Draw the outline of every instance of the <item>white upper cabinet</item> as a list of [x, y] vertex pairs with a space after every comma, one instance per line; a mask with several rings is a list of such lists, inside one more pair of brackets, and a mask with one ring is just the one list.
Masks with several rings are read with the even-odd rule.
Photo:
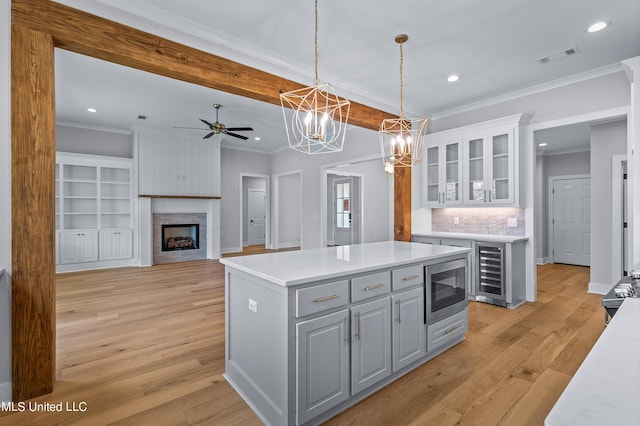
[[519, 148], [520, 122], [521, 114], [428, 135], [425, 148], [423, 170], [423, 203], [424, 207], [471, 206], [511, 206], [516, 207], [520, 205], [520, 187], [522, 183], [520, 166], [522, 155]]
[[462, 158], [462, 144], [459, 139], [451, 138], [437, 139], [439, 138], [427, 138], [427, 146], [423, 158], [426, 158], [425, 164], [423, 168], [423, 174], [425, 205], [436, 207], [441, 207], [455, 205], [460, 205], [462, 202], [462, 179], [463, 175]]

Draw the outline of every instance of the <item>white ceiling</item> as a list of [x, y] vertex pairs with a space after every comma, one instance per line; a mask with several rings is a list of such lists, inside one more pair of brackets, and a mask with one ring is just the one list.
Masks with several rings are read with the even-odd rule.
[[[620, 60], [640, 55], [640, 0], [495, 0], [480, 2], [476, 0], [437, 1], [415, 0], [319, 0], [319, 80], [331, 82], [345, 97], [393, 113], [399, 112], [399, 49], [393, 38], [400, 33], [407, 33], [410, 39], [404, 46], [404, 109], [409, 114], [428, 117], [478, 101], [581, 74], [619, 66]], [[56, 106], [59, 121], [95, 127], [127, 130], [138, 124], [167, 129], [177, 126], [200, 126], [199, 118], [214, 120], [213, 102], [223, 104], [219, 120], [229, 127], [252, 126], [256, 131], [244, 133], [252, 138], [246, 141], [226, 137], [222, 145], [272, 152], [285, 146], [286, 140], [280, 107], [133, 70], [63, 51], [56, 51]], [[245, 0], [223, 1], [191, 0], [66, 0], [61, 3], [121, 22], [302, 83], [311, 85], [313, 74], [313, 0]], [[576, 46], [580, 53], [541, 66], [536, 59]], [[610, 20], [611, 26], [599, 33], [586, 33], [586, 27], [598, 20]], [[460, 75], [458, 83], [448, 83], [445, 78], [454, 72]], [[137, 119], [138, 114], [149, 115], [144, 123]], [[99, 111], [94, 114], [86, 113], [91, 105]]]

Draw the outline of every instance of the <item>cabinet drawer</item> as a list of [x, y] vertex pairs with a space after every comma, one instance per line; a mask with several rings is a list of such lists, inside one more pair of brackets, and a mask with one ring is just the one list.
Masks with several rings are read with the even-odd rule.
[[296, 317], [300, 317], [330, 309], [342, 306], [347, 305], [348, 301], [348, 280], [334, 282], [296, 290]]
[[356, 302], [380, 295], [387, 294], [390, 290], [391, 285], [390, 272], [388, 271], [355, 278], [351, 280], [351, 301]]
[[462, 239], [442, 238], [440, 244], [443, 245], [453, 246], [457, 247], [461, 247], [472, 248], [473, 242], [472, 240]]
[[439, 245], [440, 243], [440, 238], [438, 237], [418, 236], [413, 236], [412, 239], [413, 242], [427, 244], [432, 244]]
[[424, 267], [421, 265], [415, 265], [409, 267], [398, 269], [392, 271], [392, 287], [393, 291], [395, 291], [415, 285], [424, 283]]
[[427, 350], [430, 352], [438, 348], [446, 345], [462, 337], [468, 329], [468, 311], [466, 309], [440, 321], [428, 326], [427, 337]]

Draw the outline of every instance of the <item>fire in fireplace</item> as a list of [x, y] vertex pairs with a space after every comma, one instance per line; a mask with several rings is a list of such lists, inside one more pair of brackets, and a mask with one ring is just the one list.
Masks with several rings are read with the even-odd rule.
[[199, 245], [199, 224], [165, 224], [161, 226], [162, 232], [162, 251], [187, 250], [194, 249], [198, 249]]

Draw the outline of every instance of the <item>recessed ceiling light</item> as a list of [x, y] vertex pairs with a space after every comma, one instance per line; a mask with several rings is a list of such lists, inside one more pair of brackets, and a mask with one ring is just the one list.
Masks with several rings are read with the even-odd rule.
[[458, 81], [460, 77], [458, 75], [454, 74], [452, 75], [450, 75], [447, 79], [448, 82], [454, 82]]
[[547, 146], [547, 143], [545, 142], [540, 143], [538, 145], [539, 147], [543, 147]]
[[87, 111], [93, 113], [97, 112], [98, 111], [94, 108], [88, 108]]
[[262, 138], [259, 137], [255, 137], [254, 140], [258, 141]]
[[600, 21], [595, 23], [594, 23], [588, 27], [587, 32], [592, 33], [600, 31], [606, 28], [609, 24], [607, 21]]

